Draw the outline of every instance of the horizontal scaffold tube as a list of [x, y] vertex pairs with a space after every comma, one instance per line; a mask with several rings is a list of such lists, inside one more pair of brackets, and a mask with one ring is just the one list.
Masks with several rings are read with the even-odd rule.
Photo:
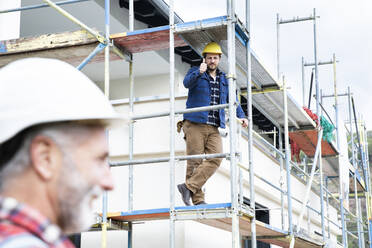
[[[138, 160], [134, 160], [130, 161], [131, 160], [119, 162], [110, 162], [110, 166], [112, 167], [123, 166], [132, 165], [147, 164], [154, 163], [169, 162], [170, 158], [168, 157], [158, 157], [160, 158], [155, 158]], [[229, 153], [219, 153], [215, 154], [207, 154], [189, 155], [175, 156], [175, 160], [177, 161], [194, 159], [200, 159], [221, 158], [225, 158], [229, 156]]]
[[[285, 155], [279, 150], [262, 137], [256, 133], [254, 131], [254, 135], [261, 141], [266, 145], [280, 156], [284, 158]], [[295, 168], [299, 171], [303, 173], [305, 176], [309, 178], [310, 176], [310, 175], [299, 167], [292, 161], [290, 161], [290, 162], [294, 168]], [[242, 133], [244, 137], [248, 137], [248, 134], [243, 129]], [[257, 142], [253, 142], [257, 145], [259, 144]]]
[[[227, 108], [228, 106], [228, 104], [222, 104], [218, 105], [208, 106], [203, 107], [191, 108], [181, 110], [177, 110], [176, 109], [175, 114], [182, 114], [187, 113], [198, 112], [214, 110], [218, 109]], [[138, 120], [151, 118], [158, 117], [167, 116], [171, 113], [168, 111], [163, 111], [165, 112], [154, 113], [156, 114], [140, 115], [136, 115], [131, 117], [132, 120]]]
[[[22, 11], [27, 10], [36, 9], [40, 8], [51, 7], [47, 4], [39, 4], [35, 5], [31, 5], [23, 7], [11, 9], [4, 10], [0, 10], [0, 14], [14, 12]], [[89, 1], [91, 0], [67, 0], [65, 1], [55, 2], [56, 5], [63, 5], [76, 3]]]

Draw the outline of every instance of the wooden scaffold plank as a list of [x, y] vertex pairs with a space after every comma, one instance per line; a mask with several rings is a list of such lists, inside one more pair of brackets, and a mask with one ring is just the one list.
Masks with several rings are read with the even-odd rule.
[[[35, 57], [54, 58], [62, 60], [75, 66], [79, 65], [96, 47], [100, 43], [91, 35], [83, 30], [77, 30], [79, 31], [57, 33], [55, 34], [46, 34], [38, 36], [1, 41], [0, 42], [0, 67], [5, 65], [15, 60], [24, 58]], [[100, 62], [104, 61], [104, 54], [99, 52], [92, 60], [92, 62]], [[121, 59], [115, 53], [110, 53], [110, 59], [115, 60]]]

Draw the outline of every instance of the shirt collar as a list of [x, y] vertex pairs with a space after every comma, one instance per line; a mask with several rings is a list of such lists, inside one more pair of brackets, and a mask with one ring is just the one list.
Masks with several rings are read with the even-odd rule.
[[20, 226], [30, 232], [39, 237], [40, 239], [49, 244], [56, 244], [64, 241], [66, 238], [62, 233], [59, 227], [53, 224], [44, 216], [40, 212], [35, 209], [30, 207], [25, 204], [19, 203], [16, 199], [8, 197], [0, 197], [0, 221], [5, 220], [10, 222], [15, 225]]
[[[222, 72], [223, 71], [220, 71], [217, 67], [216, 74], [216, 78], [219, 78], [221, 76]], [[211, 78], [211, 76], [207, 71], [206, 73], [207, 77], [210, 78]]]

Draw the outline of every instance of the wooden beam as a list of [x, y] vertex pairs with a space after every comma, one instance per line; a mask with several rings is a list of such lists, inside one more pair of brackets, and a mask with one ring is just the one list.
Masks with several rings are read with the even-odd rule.
[[96, 44], [97, 40], [91, 35], [85, 31], [81, 30], [76, 31], [59, 33], [53, 34], [44, 34], [39, 36], [22, 38], [3, 41], [0, 42], [2, 49], [0, 49], [0, 55], [7, 55], [16, 53], [29, 52], [34, 51], [51, 49], [62, 48], [79, 45], [92, 44], [92, 43]]
[[[59, 33], [55, 34], [46, 34], [38, 36], [2, 41], [0, 41], [0, 67], [5, 65], [15, 60], [32, 57], [54, 58], [62, 60], [75, 66], [79, 65], [95, 48], [99, 43], [94, 37], [85, 31], [81, 30], [76, 31]], [[93, 58], [91, 62], [100, 62], [104, 61], [104, 57], [103, 53], [99, 53]], [[111, 52], [110, 55], [110, 59], [115, 60], [121, 59], [119, 56]]]

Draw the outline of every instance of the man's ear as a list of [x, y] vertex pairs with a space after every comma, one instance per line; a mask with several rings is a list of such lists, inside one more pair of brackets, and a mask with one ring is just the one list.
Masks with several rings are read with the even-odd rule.
[[55, 142], [51, 139], [45, 136], [40, 135], [34, 138], [31, 143], [29, 153], [30, 151], [31, 168], [35, 170], [36, 174], [42, 179], [40, 180], [48, 181], [52, 179], [55, 172], [58, 168], [58, 165], [61, 161], [61, 152], [59, 148]]

